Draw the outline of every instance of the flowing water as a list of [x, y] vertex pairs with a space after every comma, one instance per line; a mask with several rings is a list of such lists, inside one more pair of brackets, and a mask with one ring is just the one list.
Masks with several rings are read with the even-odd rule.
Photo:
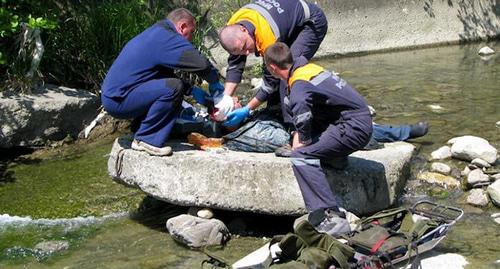
[[[58, 153], [45, 157], [35, 157], [8, 164], [0, 162], [0, 268], [198, 268], [205, 257], [203, 253], [186, 249], [172, 241], [163, 225], [168, 217], [185, 209], [150, 201], [137, 192], [112, 182], [106, 172], [106, 154], [110, 149], [111, 141], [104, 142], [81, 149], [68, 148], [69, 153]], [[415, 184], [414, 176], [420, 171], [428, 169], [429, 164], [426, 160], [431, 152], [445, 144], [450, 138], [463, 135], [473, 135], [483, 137], [500, 150], [500, 127], [495, 125], [500, 119], [500, 54], [482, 59], [476, 52], [485, 44], [470, 44], [345, 58], [321, 59], [316, 62], [336, 72], [360, 91], [377, 111], [376, 122], [390, 124], [411, 123], [426, 119], [430, 124], [430, 131], [425, 137], [412, 141], [420, 150], [412, 164], [413, 176], [402, 202], [407, 204], [424, 197], [446, 204], [464, 208], [466, 214], [437, 249], [440, 253], [457, 253], [463, 255], [470, 264], [467, 268], [500, 268], [500, 227], [489, 215], [500, 210], [492, 206], [482, 209], [466, 205], [464, 192], [460, 190], [449, 191], [445, 189]], [[251, 216], [242, 216], [249, 225], [247, 229], [256, 231], [261, 236], [234, 236], [225, 251], [220, 253], [231, 262], [265, 243], [264, 235], [270, 236], [274, 232], [266, 228], [277, 224], [285, 231], [291, 227], [291, 219]], [[37, 243], [52, 240], [69, 242], [68, 249], [53, 254], [34, 249]], [[460, 171], [466, 164], [458, 161], [445, 161]], [[112, 212], [123, 212], [140, 207], [139, 213], [117, 215]], [[496, 51], [500, 51], [500, 42], [487, 44]], [[95, 218], [86, 216], [105, 216]]]

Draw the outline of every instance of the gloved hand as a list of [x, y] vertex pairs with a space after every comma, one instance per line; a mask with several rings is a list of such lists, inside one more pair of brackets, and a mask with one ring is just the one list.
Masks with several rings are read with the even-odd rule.
[[222, 83], [219, 82], [209, 83], [209, 89], [210, 95], [214, 97], [223, 93], [224, 91], [224, 87]]
[[246, 106], [241, 108], [240, 108], [230, 112], [231, 113], [227, 114], [227, 118], [223, 125], [227, 127], [236, 127], [249, 116], [250, 112], [250, 109]]
[[208, 93], [202, 89], [197, 87], [192, 87], [192, 89], [191, 93], [196, 102], [202, 105], [206, 105], [206, 101], [207, 97], [209, 97]]
[[222, 94], [217, 97], [214, 98], [215, 106], [217, 110], [215, 114], [214, 113], [214, 117], [216, 121], [221, 121], [225, 120], [227, 115], [233, 110], [234, 106], [234, 101], [232, 97], [231, 96]]

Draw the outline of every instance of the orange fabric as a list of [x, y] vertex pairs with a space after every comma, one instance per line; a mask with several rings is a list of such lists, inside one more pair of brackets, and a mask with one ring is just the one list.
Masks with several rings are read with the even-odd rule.
[[315, 64], [310, 63], [296, 69], [288, 80], [288, 85], [289, 89], [291, 89], [293, 85], [294, 82], [298, 80], [310, 81], [311, 79], [319, 74], [324, 71], [324, 68], [320, 66]]
[[255, 42], [257, 51], [262, 55], [263, 55], [266, 48], [276, 42], [277, 38], [274, 34], [271, 27], [264, 17], [258, 12], [254, 10], [250, 9], [241, 8], [231, 17], [227, 24], [228, 25], [232, 25], [242, 21], [248, 21], [254, 25], [255, 29]]

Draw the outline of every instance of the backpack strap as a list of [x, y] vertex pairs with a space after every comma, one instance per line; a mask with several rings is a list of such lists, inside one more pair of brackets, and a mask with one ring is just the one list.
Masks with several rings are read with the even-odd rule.
[[230, 264], [227, 260], [220, 256], [216, 254], [215, 253], [216, 250], [221, 250], [225, 247], [217, 245], [213, 246], [206, 246], [200, 250], [209, 257], [208, 258], [208, 259], [203, 260], [201, 264], [201, 268], [203, 269], [205, 265], [206, 264], [210, 264], [212, 269], [219, 268], [229, 269], [231, 268]]

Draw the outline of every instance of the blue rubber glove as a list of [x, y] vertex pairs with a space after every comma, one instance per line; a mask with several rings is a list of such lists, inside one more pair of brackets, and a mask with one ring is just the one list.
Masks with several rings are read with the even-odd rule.
[[209, 83], [209, 91], [211, 96], [215, 96], [220, 94], [224, 92], [224, 87], [222, 83], [219, 82]]
[[235, 110], [228, 113], [226, 120], [223, 124], [223, 126], [230, 127], [236, 127], [249, 116], [250, 110], [246, 105], [245, 107], [239, 108]]
[[196, 87], [192, 87], [192, 89], [191, 93], [196, 102], [202, 105], [206, 105], [206, 100], [209, 95], [207, 92], [200, 88]]

